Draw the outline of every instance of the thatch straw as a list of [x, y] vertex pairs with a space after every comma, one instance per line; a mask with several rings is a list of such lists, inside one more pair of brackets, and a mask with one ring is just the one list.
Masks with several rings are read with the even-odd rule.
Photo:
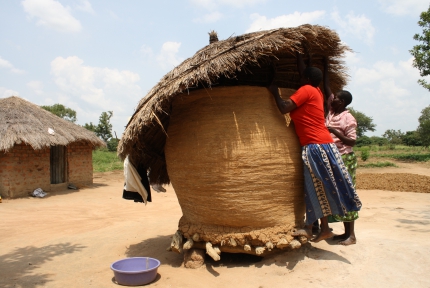
[[[15, 144], [24, 143], [31, 146], [35, 150], [39, 150], [48, 147], [58, 145], [67, 145], [72, 142], [81, 141], [89, 143], [96, 147], [105, 146], [105, 143], [92, 132], [78, 125], [72, 123], [57, 116], [50, 112], [43, 109], [36, 105], [16, 96], [0, 99], [0, 151], [9, 151]], [[53, 135], [48, 132], [49, 128], [53, 130]]]
[[213, 30], [210, 32], [209, 33], [210, 38], [209, 43], [211, 44], [215, 42], [219, 41], [218, 38], [217, 32], [216, 32]]
[[330, 57], [330, 68], [329, 75], [332, 91], [337, 91], [346, 85], [347, 74], [342, 59], [344, 53], [350, 49], [341, 43], [340, 39], [336, 33], [328, 28], [316, 25], [303, 25], [295, 28], [283, 28], [246, 34], [221, 41], [214, 42], [200, 50], [192, 57], [187, 59], [163, 77], [139, 103], [123, 135], [118, 147], [118, 154], [123, 159], [128, 156], [133, 164], [151, 167], [151, 179], [158, 179], [158, 183], [168, 184], [169, 180], [166, 168], [164, 149], [166, 138], [166, 133], [169, 123], [171, 102], [174, 97], [182, 93], [187, 93], [192, 89], [209, 89], [215, 86], [248, 85], [265, 86], [269, 84], [272, 62], [276, 67], [277, 73], [276, 82], [279, 87], [297, 89], [299, 85], [299, 78], [296, 67], [296, 52], [304, 54], [306, 59], [311, 59], [312, 65], [322, 69], [322, 56]]

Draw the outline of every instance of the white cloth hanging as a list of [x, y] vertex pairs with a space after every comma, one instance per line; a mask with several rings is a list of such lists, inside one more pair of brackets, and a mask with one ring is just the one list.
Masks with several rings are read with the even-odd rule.
[[141, 177], [133, 165], [129, 162], [128, 157], [124, 160], [124, 171], [125, 183], [124, 190], [139, 193], [142, 197], [145, 204], [146, 206], [147, 202], [148, 193], [144, 187], [141, 182]]

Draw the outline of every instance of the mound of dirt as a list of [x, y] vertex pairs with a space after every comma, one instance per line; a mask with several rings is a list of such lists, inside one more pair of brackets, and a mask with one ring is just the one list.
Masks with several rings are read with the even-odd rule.
[[414, 174], [404, 173], [359, 173], [356, 179], [357, 189], [376, 190], [401, 191], [405, 192], [409, 192], [430, 193], [430, 177], [428, 176]]

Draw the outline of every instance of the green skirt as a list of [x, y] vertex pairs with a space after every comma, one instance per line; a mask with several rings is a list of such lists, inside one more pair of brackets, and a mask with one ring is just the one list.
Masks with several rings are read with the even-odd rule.
[[[352, 153], [345, 154], [341, 156], [348, 171], [351, 177], [352, 182], [355, 189], [356, 181], [356, 180], [357, 158], [353, 151]], [[351, 222], [356, 220], [359, 218], [358, 211], [349, 211], [351, 212], [347, 212], [345, 216], [335, 215], [329, 215], [328, 217], [328, 221], [329, 223], [338, 222]]]

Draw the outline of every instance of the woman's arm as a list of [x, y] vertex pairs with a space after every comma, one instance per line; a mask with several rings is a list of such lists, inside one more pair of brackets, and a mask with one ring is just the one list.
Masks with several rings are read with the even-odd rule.
[[328, 74], [328, 59], [325, 55], [323, 58], [323, 76], [324, 92], [326, 101], [332, 94], [332, 90], [331, 92], [330, 86]]
[[295, 109], [297, 106], [291, 99], [285, 100], [281, 98], [279, 93], [278, 86], [271, 84], [268, 88], [274, 97], [278, 108], [281, 113], [284, 114], [288, 113]]
[[356, 142], [356, 140], [352, 138], [346, 136], [334, 128], [330, 127], [327, 127], [330, 133], [334, 134], [337, 137], [345, 144], [352, 147], [355, 146]]
[[304, 71], [306, 67], [304, 62], [303, 57], [300, 53], [296, 52], [297, 66], [298, 72], [300, 77], [302, 77], [304, 73]]

